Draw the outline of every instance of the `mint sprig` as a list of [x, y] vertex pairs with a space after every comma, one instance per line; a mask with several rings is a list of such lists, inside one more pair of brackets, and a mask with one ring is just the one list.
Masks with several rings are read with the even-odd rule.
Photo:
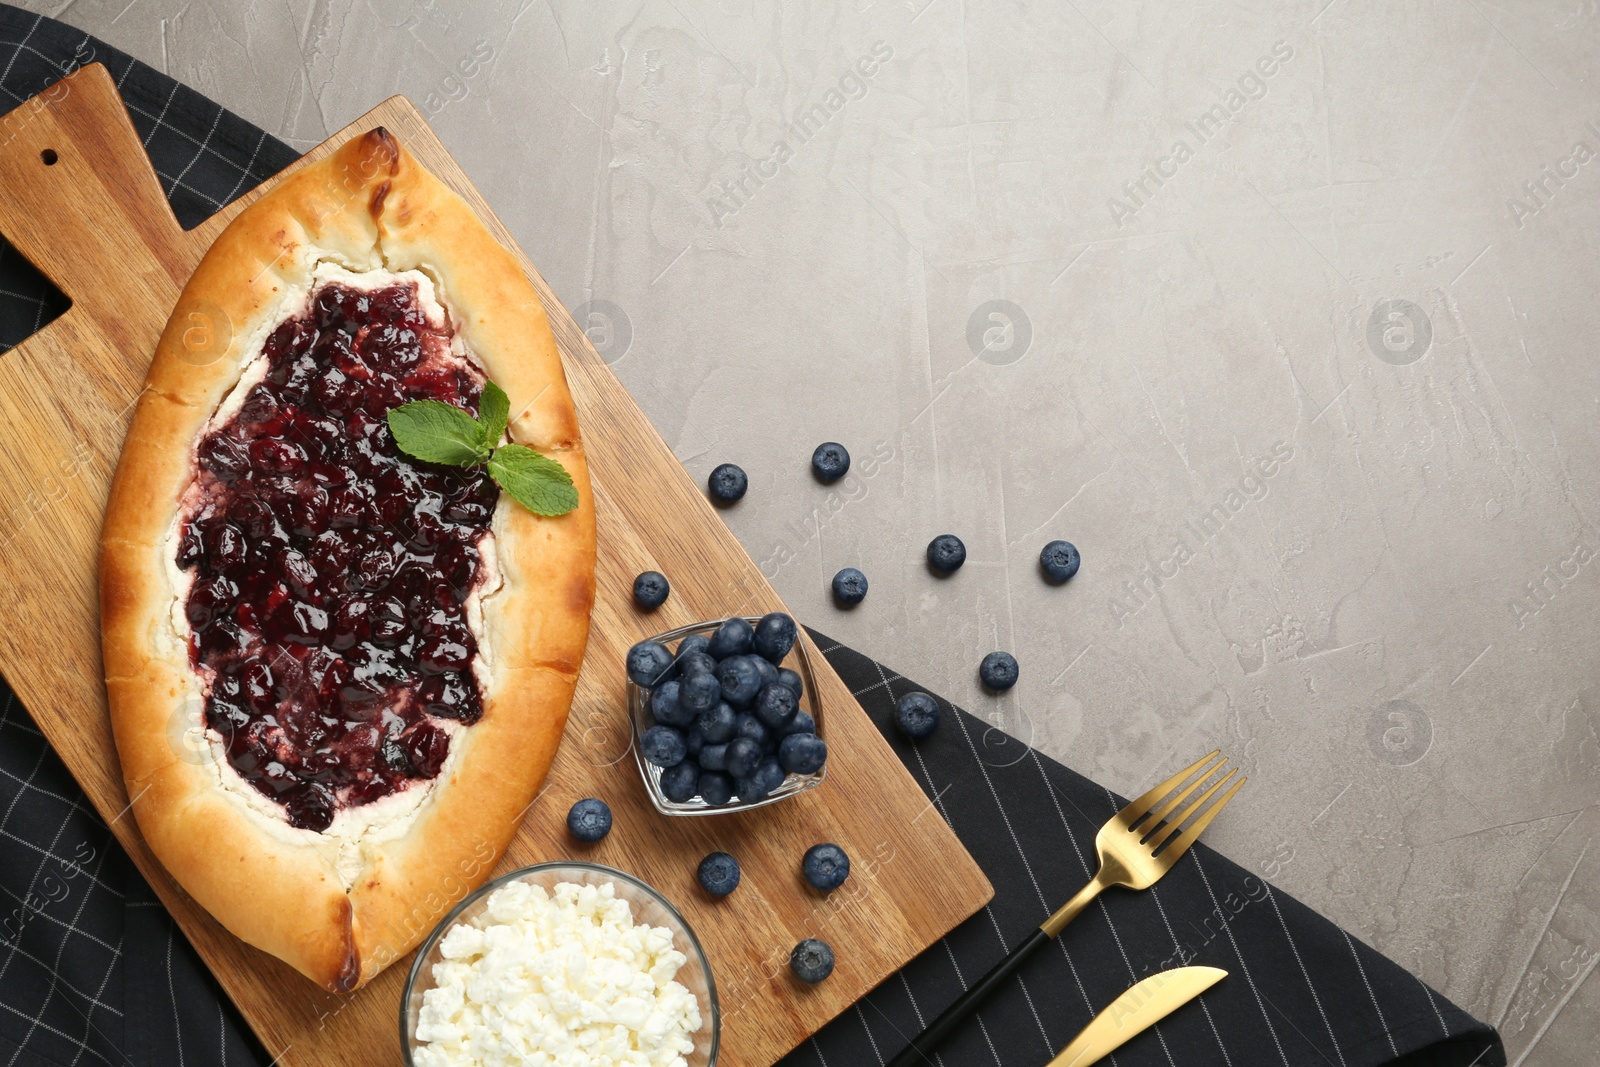
[[429, 463], [466, 467], [486, 464], [489, 474], [501, 488], [526, 509], [541, 516], [556, 517], [576, 509], [579, 499], [570, 474], [560, 463], [520, 444], [500, 443], [506, 432], [509, 416], [509, 396], [493, 382], [486, 382], [480, 398], [478, 418], [452, 405], [436, 400], [416, 400], [389, 410], [387, 422], [401, 452]]

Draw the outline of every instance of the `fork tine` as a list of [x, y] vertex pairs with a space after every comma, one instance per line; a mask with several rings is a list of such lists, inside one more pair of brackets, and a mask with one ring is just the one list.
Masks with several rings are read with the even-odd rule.
[[1143, 841], [1153, 854], [1170, 838], [1177, 833], [1183, 822], [1202, 810], [1209, 799], [1238, 774], [1239, 769], [1235, 767], [1213, 784], [1178, 815], [1171, 817], [1167, 823]]
[[1175, 794], [1165, 803], [1151, 814], [1148, 821], [1140, 832], [1142, 837], [1148, 837], [1170, 814], [1174, 810], [1227, 764], [1228, 758], [1224, 756], [1216, 762], [1209, 765], [1187, 786], [1181, 791]]
[[1167, 847], [1158, 858], [1165, 864], [1175, 863], [1190, 846], [1194, 843], [1216, 815], [1224, 808], [1247, 780], [1247, 778], [1241, 778], [1188, 828]]
[[1126, 817], [1129, 827], [1135, 824], [1176, 787], [1220, 754], [1221, 750], [1214, 750], [1207, 755], [1162, 783], [1156, 786], [1125, 807], [1121, 814]]

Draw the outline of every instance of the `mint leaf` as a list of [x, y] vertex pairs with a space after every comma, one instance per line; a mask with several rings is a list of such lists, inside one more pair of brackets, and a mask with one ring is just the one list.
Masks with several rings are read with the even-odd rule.
[[489, 449], [482, 444], [482, 434], [478, 421], [465, 411], [440, 401], [420, 400], [407, 403], [388, 411], [387, 422], [398, 446], [406, 454], [427, 462], [459, 466], [467, 466], [483, 462], [488, 457]]
[[507, 394], [497, 385], [491, 381], [486, 381], [481, 394], [479, 405], [479, 419], [481, 434], [481, 443], [488, 449], [496, 448], [505, 432], [508, 424], [510, 403]]
[[577, 507], [579, 500], [571, 476], [561, 464], [521, 445], [508, 444], [496, 449], [488, 464], [489, 472], [496, 482], [520, 504], [535, 514], [551, 517], [566, 514]]

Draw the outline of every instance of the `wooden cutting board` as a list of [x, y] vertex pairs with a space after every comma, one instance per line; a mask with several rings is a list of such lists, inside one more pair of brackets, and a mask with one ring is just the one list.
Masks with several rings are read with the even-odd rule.
[[[600, 548], [592, 635], [561, 754], [500, 869], [576, 856], [632, 871], [676, 901], [707, 947], [724, 1008], [723, 1065], [768, 1065], [991, 899], [988, 882], [824, 659], [813, 650], [817, 689], [828, 723], [831, 759], [827, 783], [802, 797], [742, 815], [665, 818], [650, 808], [629, 752], [621, 659], [631, 643], [656, 631], [702, 619], [782, 609], [780, 599], [527, 259], [518, 255], [548, 309], [580, 413], [597, 506]], [[0, 129], [0, 232], [72, 299], [71, 310], [0, 359], [0, 575], [8, 600], [0, 621], [0, 670], [280, 1065], [399, 1064], [397, 1009], [408, 957], [351, 997], [329, 995], [275, 959], [234, 939], [186, 896], [146, 848], [131, 815], [110, 732], [102, 681], [95, 581], [96, 545], [108, 484], [152, 351], [181, 287], [214, 238], [242, 207], [275, 184], [270, 181], [189, 233], [179, 229], [106, 69], [87, 66], [5, 117]], [[316, 160], [352, 136], [382, 124], [470, 203], [504, 245], [517, 245], [409, 102], [396, 96], [305, 156]], [[827, 899], [810, 892], [798, 874], [802, 851], [824, 839], [841, 843], [854, 858], [852, 881]], [[616, 830], [597, 847], [577, 847], [564, 832], [564, 815], [573, 800], [603, 796], [616, 812]], [[822, 936], [838, 951], [837, 971], [819, 987], [802, 987], [787, 974], [787, 950], [804, 936]], [[696, 862], [714, 848], [733, 852], [743, 862], [744, 880], [734, 896], [714, 902], [695, 885]], [[659, 569], [673, 582], [670, 602], [648, 617], [631, 606], [631, 579], [645, 569]], [[449, 903], [418, 901], [419, 916], [442, 911]]]

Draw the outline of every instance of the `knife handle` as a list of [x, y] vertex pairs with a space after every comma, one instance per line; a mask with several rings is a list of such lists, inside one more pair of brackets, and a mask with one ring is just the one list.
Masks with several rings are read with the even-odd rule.
[[1018, 969], [1023, 962], [1051, 939], [1043, 928], [1034, 930], [1027, 939], [1014, 948], [982, 977], [972, 985], [903, 1050], [886, 1067], [921, 1067], [932, 1060], [928, 1053], [975, 1012], [983, 1000]]

